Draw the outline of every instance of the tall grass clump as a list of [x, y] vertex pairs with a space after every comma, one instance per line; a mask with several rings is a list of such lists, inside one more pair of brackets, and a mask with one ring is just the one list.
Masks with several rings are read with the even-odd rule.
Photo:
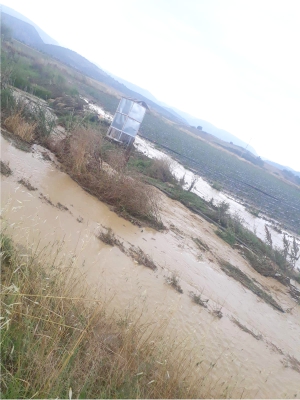
[[96, 299], [75, 272], [72, 264], [56, 266], [52, 259], [45, 259], [42, 251], [28, 252], [24, 249], [18, 252], [8, 237], [2, 234], [1, 239], [1, 257], [2, 265], [1, 288], [2, 317], [1, 322], [1, 398], [67, 398], [72, 391], [73, 398], [195, 398], [208, 395], [201, 392], [200, 375], [193, 381], [192, 372], [196, 367], [190, 349], [164, 336], [165, 323], [156, 321], [142, 323], [140, 317], [135, 318], [133, 314], [121, 319], [115, 313], [110, 313], [102, 301]]
[[27, 142], [30, 142], [34, 140], [35, 134], [36, 123], [31, 124], [25, 121], [24, 117], [22, 117], [22, 110], [20, 110], [13, 113], [8, 117], [5, 119], [4, 123], [6, 128], [11, 132], [18, 136], [22, 139]]
[[13, 89], [8, 87], [1, 91], [1, 121], [6, 128], [6, 129], [26, 142], [31, 142], [35, 140], [43, 142], [45, 138], [48, 138], [56, 125], [56, 119], [47, 108], [46, 105], [39, 103], [29, 102], [21, 97], [19, 98], [15, 95]]

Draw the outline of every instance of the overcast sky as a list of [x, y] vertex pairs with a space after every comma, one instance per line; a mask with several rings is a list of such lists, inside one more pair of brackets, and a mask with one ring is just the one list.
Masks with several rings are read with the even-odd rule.
[[66, 0], [37, 1], [25, 0], [1, 0], [4, 4], [23, 14], [61, 44], [77, 52], [116, 75], [150, 91], [156, 98], [230, 132], [255, 148], [259, 155], [300, 171], [300, 0], [93, 0], [78, 2]]

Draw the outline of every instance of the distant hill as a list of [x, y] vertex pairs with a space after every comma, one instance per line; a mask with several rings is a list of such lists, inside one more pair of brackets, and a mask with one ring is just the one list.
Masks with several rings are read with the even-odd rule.
[[28, 23], [21, 20], [13, 16], [3, 12], [1, 14], [1, 24], [5, 24], [11, 28], [12, 32], [14, 38], [27, 44], [36, 47], [44, 45], [44, 43], [35, 27], [34, 27]]
[[106, 70], [107, 74], [108, 74], [116, 80], [124, 85], [131, 90], [143, 96], [149, 100], [164, 108], [164, 109], [174, 117], [176, 118], [177, 122], [188, 125], [188, 122], [171, 108], [170, 108], [161, 102], [147, 90], [140, 87], [115, 75], [107, 71]]
[[279, 169], [280, 170], [284, 171], [285, 170], [290, 172], [294, 175], [299, 177], [300, 179], [300, 172], [298, 171], [296, 171], [291, 168], [287, 166], [284, 166], [275, 162], [267, 160], [264, 161], [271, 165]]
[[16, 11], [11, 8], [4, 5], [0, 5], [1, 11], [2, 12], [14, 17], [22, 21], [26, 22], [35, 28], [40, 37], [44, 43], [49, 44], [59, 45], [59, 43], [52, 38], [46, 33], [37, 25], [26, 17], [20, 13]]
[[204, 131], [213, 135], [222, 140], [226, 142], [231, 142], [236, 145], [248, 150], [255, 155], [258, 156], [254, 148], [248, 144], [232, 134], [222, 129], [216, 127], [212, 124], [204, 120], [197, 118], [186, 113], [181, 111], [182, 110], [175, 109], [179, 115], [186, 119], [190, 125], [197, 127], [197, 126], [201, 126]]
[[136, 92], [142, 95], [150, 100], [154, 102], [159, 102], [149, 91], [138, 86], [115, 75], [109, 72], [109, 71], [105, 71], [116, 80], [124, 85], [131, 90]]

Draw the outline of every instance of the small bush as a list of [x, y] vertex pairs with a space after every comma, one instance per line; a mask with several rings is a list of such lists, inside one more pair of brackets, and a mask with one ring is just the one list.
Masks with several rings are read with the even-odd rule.
[[218, 182], [214, 182], [212, 185], [212, 188], [218, 191], [221, 191], [223, 189], [222, 185]]
[[155, 159], [153, 159], [150, 167], [148, 173], [152, 178], [157, 179], [163, 182], [167, 182], [172, 183], [176, 182], [176, 179], [172, 171], [172, 161], [166, 157], [165, 158]]

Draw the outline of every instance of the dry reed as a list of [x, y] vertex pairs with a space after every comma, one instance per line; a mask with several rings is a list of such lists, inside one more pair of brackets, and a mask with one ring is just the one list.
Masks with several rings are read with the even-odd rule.
[[8, 130], [18, 136], [23, 140], [27, 142], [31, 142], [34, 140], [35, 136], [35, 131], [37, 124], [35, 123], [30, 123], [26, 122], [22, 116], [22, 110], [15, 112], [11, 115], [5, 119], [4, 124]]

